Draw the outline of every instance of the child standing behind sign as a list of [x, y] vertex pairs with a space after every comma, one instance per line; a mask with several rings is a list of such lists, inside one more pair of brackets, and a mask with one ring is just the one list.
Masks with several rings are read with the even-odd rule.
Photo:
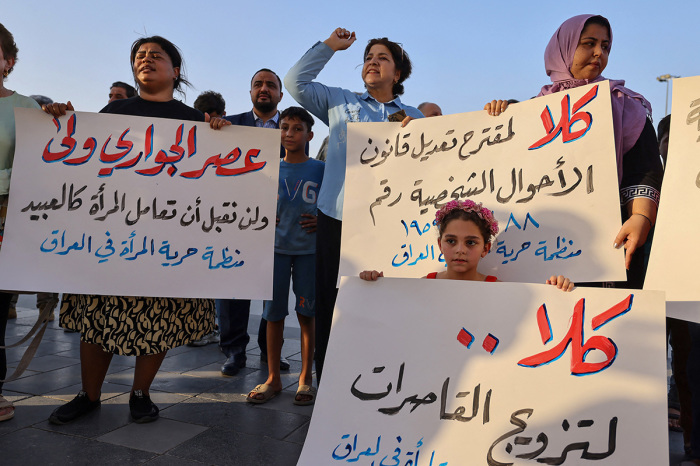
[[[478, 262], [490, 252], [492, 240], [499, 231], [498, 224], [490, 210], [470, 200], [463, 201], [453, 200], [446, 204], [436, 212], [435, 223], [439, 230], [438, 245], [447, 266], [445, 271], [431, 273], [422, 278], [435, 279], [449, 279], [494, 282], [498, 281], [497, 277], [483, 274], [477, 271]], [[550, 277], [545, 283], [557, 286], [564, 291], [571, 291], [575, 285], [567, 278], [561, 275]], [[373, 270], [360, 272], [360, 278], [371, 281], [383, 276], [383, 272]]]
[[316, 390], [312, 385], [312, 366], [314, 346], [315, 262], [316, 201], [323, 177], [325, 164], [308, 156], [305, 152], [305, 144], [314, 137], [311, 129], [314, 122], [310, 114], [301, 107], [290, 107], [280, 114], [280, 124], [282, 143], [287, 155], [280, 163], [274, 266], [273, 301], [265, 301], [263, 315], [267, 322], [267, 350], [269, 374], [267, 381], [256, 386], [247, 397], [247, 401], [253, 403], [265, 403], [281, 391], [280, 362], [285, 318], [288, 314], [288, 296], [291, 277], [296, 300], [296, 309], [301, 331], [302, 368], [299, 379], [299, 385], [294, 401], [296, 405], [308, 405], [314, 403]]

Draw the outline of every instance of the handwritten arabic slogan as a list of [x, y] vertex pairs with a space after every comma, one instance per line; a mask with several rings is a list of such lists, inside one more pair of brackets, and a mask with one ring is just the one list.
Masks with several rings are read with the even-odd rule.
[[56, 120], [37, 110], [16, 109], [17, 141], [6, 232], [0, 256], [0, 281], [3, 289], [148, 296], [269, 299], [272, 295], [273, 253], [280, 131], [235, 126], [214, 132], [207, 124], [165, 119], [76, 112]]
[[509, 281], [540, 282], [554, 273], [566, 275], [577, 281], [625, 280], [623, 252], [612, 249], [611, 244], [620, 227], [619, 198], [608, 82], [604, 82], [512, 105], [502, 116], [494, 118], [481, 111], [413, 121], [404, 129], [395, 123], [353, 123], [348, 125], [348, 151], [340, 275], [356, 276], [362, 270], [375, 269], [396, 277], [419, 277], [445, 266], [437, 244], [437, 228], [433, 225], [435, 210], [453, 199], [471, 199], [493, 210], [502, 230], [488, 255], [480, 265], [480, 271]]
[[324, 374], [309, 431], [299, 464], [399, 466], [429, 466], [561, 464], [596, 465], [668, 464], [665, 393], [664, 296], [661, 292], [580, 288], [568, 294], [543, 285], [387, 278], [368, 283], [354, 277], [342, 277], [338, 296]]
[[687, 215], [700, 205], [700, 110], [700, 76], [673, 80], [672, 113], [667, 164], [665, 170], [663, 187], [652, 248], [644, 288], [649, 289], [665, 290], [667, 298], [667, 312], [669, 316], [700, 323], [700, 290], [697, 286], [697, 264], [700, 259], [700, 248], [696, 239], [700, 236], [700, 221], [696, 215]]

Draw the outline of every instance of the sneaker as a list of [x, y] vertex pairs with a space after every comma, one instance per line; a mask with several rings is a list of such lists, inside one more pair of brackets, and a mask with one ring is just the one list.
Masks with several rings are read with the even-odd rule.
[[211, 343], [219, 343], [220, 339], [220, 332], [217, 330], [215, 330], [205, 335], [199, 340], [194, 341], [187, 344], [187, 346], [194, 347], [200, 347], [205, 346]]
[[100, 399], [93, 401], [90, 400], [87, 393], [81, 390], [75, 398], [69, 402], [55, 409], [49, 418], [49, 422], [53, 424], [62, 425], [72, 421], [78, 418], [100, 406], [101, 402]]
[[129, 402], [130, 411], [132, 419], [137, 423], [148, 423], [157, 420], [159, 416], [159, 409], [151, 400], [149, 395], [143, 394], [142, 390], [135, 390], [131, 395]]

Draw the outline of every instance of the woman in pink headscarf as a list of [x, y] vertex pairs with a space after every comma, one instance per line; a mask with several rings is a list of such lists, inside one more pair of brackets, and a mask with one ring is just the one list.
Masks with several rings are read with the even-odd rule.
[[[624, 286], [630, 288], [642, 288], [645, 270], [645, 252], [642, 248], [655, 222], [663, 173], [654, 129], [651, 119], [651, 105], [643, 96], [624, 87], [625, 80], [610, 80], [618, 178], [624, 223], [614, 241], [614, 248], [625, 247], [628, 279]], [[612, 44], [612, 32], [608, 19], [597, 15], [579, 15], [566, 20], [553, 35], [545, 51], [545, 69], [553, 84], [543, 86], [538, 96], [545, 95], [605, 80], [602, 74], [607, 64]], [[497, 115], [504, 111], [509, 104], [505, 101], [491, 101], [484, 106], [491, 115]]]

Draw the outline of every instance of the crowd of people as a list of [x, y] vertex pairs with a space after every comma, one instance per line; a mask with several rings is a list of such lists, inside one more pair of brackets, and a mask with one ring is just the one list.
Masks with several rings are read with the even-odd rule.
[[[403, 82], [410, 77], [413, 65], [403, 46], [386, 38], [371, 39], [364, 48], [361, 75], [364, 93], [318, 83], [317, 76], [336, 53], [349, 49], [357, 39], [354, 32], [338, 27], [326, 40], [315, 43], [282, 78], [266, 67], [252, 74], [250, 89], [252, 110], [227, 117], [223, 96], [211, 90], [198, 96], [192, 109], [175, 98], [187, 83], [180, 50], [163, 36], [144, 37], [131, 44], [130, 55], [135, 86], [117, 80], [110, 88], [108, 103], [100, 112], [207, 122], [214, 132], [230, 125], [281, 129], [280, 169], [274, 263], [273, 300], [266, 302], [257, 335], [261, 361], [268, 366], [269, 378], [249, 391], [246, 401], [257, 404], [267, 402], [283, 389], [279, 373], [290, 369], [289, 362], [280, 356], [291, 281], [301, 333], [302, 366], [294, 404], [313, 404], [316, 396], [311, 367], [315, 360], [317, 385], [321, 382], [337, 291], [345, 178], [347, 122], [398, 121], [409, 125], [411, 119], [443, 115], [439, 105], [427, 101], [415, 107], [402, 103]], [[60, 326], [81, 333], [80, 350], [82, 389], [72, 401], [56, 409], [48, 419], [56, 425], [71, 422], [100, 406], [101, 390], [113, 353], [137, 357], [129, 405], [134, 422], [151, 422], [159, 417], [158, 407], [150, 400], [149, 389], [168, 350], [181, 345], [202, 346], [217, 342], [226, 359], [221, 368], [221, 376], [235, 376], [248, 362], [250, 300], [228, 300], [63, 294], [60, 309]], [[625, 87], [623, 80], [610, 80], [616, 157], [621, 203], [621, 227], [612, 244], [625, 250], [627, 281], [613, 284], [591, 283], [578, 285], [642, 288], [663, 179], [663, 163], [668, 141], [668, 119], [661, 120], [658, 138], [651, 118], [651, 106], [643, 96]], [[552, 83], [543, 86], [538, 95], [545, 95], [604, 80], [603, 74], [612, 48], [612, 29], [607, 19], [597, 15], [579, 15], [565, 21], [555, 32], [544, 52], [545, 71]], [[499, 227], [487, 206], [457, 199], [437, 210], [438, 246], [446, 259], [446, 269], [423, 278], [494, 281], [498, 278], [481, 274], [476, 267], [488, 252]], [[11, 33], [0, 24], [0, 65], [3, 71], [0, 95], [0, 220], [5, 218], [15, 144], [13, 107], [41, 108], [56, 117], [74, 109], [71, 103], [38, 102], [5, 88], [5, 82], [17, 62], [18, 50]], [[700, 333], [679, 322], [670, 322], [671, 341], [680, 348], [673, 354], [680, 420], [669, 427], [683, 429], [687, 452], [700, 465], [700, 433], [692, 430], [693, 420], [700, 420], [700, 370], [694, 367], [693, 350], [700, 349]], [[321, 157], [309, 157], [309, 142], [314, 136], [312, 115], [328, 126], [329, 131]], [[11, 307], [12, 293], [0, 291], [0, 346], [4, 346], [5, 328]], [[483, 107], [492, 116], [508, 111], [509, 100], [492, 100]], [[567, 292], [574, 287], [568, 278], [554, 275], [544, 281]], [[0, 421], [14, 416], [13, 405], [0, 396]], [[301, 105], [278, 110], [284, 89]], [[382, 272], [367, 270], [359, 277], [374, 281], [380, 279]], [[6, 377], [5, 350], [0, 348], [0, 380]], [[292, 195], [289, 186], [301, 186], [313, 195]], [[156, 336], [153, 327], [165, 329]]]

